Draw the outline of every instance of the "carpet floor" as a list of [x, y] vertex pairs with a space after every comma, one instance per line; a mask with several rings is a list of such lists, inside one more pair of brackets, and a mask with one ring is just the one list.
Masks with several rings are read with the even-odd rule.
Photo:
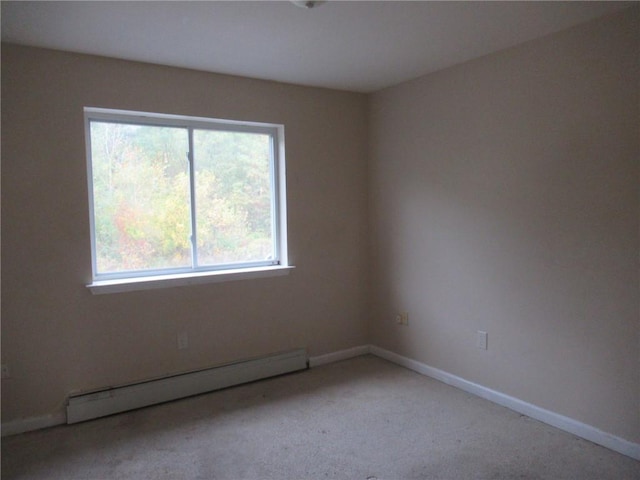
[[366, 480], [419, 479], [617, 479], [640, 479], [640, 462], [614, 452], [480, 398], [372, 356], [365, 356], [313, 369], [88, 422], [2, 438], [2, 479], [110, 480], [115, 479], [353, 479]]

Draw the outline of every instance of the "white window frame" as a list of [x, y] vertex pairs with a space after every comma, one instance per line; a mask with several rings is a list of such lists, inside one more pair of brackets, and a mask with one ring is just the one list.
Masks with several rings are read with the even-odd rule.
[[[286, 275], [293, 267], [288, 264], [287, 243], [286, 200], [286, 183], [284, 157], [284, 125], [185, 116], [89, 107], [84, 107], [84, 114], [89, 202], [92, 269], [92, 282], [86, 286], [95, 294], [111, 293], [205, 283], [218, 282], [270, 276]], [[99, 273], [97, 267], [93, 185], [91, 137], [91, 121], [104, 121], [108, 122], [185, 128], [188, 132], [189, 140], [189, 168], [191, 204], [194, 205], [194, 168], [192, 142], [193, 130], [198, 129], [266, 134], [271, 138], [272, 159], [271, 163], [272, 233], [274, 241], [275, 258], [269, 260], [254, 262], [198, 266], [195, 251], [197, 228], [194, 211], [191, 212], [191, 222], [195, 227], [192, 240], [193, 263], [191, 267], [158, 269], [153, 270]]]

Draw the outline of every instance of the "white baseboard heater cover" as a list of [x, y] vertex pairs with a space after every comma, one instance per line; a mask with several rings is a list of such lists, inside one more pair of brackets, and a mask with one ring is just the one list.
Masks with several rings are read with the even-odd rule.
[[237, 362], [212, 368], [109, 389], [70, 397], [67, 408], [67, 425], [143, 407], [161, 403], [266, 378], [296, 371], [308, 368], [308, 358], [305, 349], [298, 349], [292, 351], [260, 358]]

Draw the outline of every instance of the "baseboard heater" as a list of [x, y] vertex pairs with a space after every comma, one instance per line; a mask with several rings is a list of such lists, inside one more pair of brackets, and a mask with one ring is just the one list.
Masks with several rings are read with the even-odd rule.
[[191, 396], [300, 370], [308, 368], [308, 359], [306, 350], [299, 349], [291, 351], [259, 358], [236, 362], [216, 367], [113, 388], [69, 397], [67, 409], [67, 423], [70, 424]]

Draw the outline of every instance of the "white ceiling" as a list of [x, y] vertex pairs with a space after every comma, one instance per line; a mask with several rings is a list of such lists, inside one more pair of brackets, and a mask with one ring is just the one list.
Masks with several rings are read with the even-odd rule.
[[363, 92], [370, 92], [389, 86], [557, 31], [631, 5], [617, 2], [524, 2], [330, 1], [307, 10], [285, 1], [124, 2], [37, 2], [3, 1], [1, 8], [2, 41], [271, 80]]

